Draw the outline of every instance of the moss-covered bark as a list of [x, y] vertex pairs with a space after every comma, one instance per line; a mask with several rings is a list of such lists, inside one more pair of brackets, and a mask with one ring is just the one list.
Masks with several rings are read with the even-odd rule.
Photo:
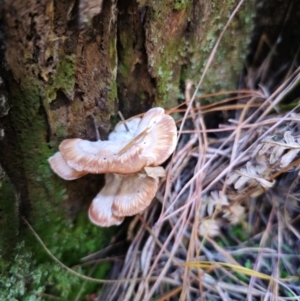
[[[0, 200], [1, 227], [0, 231], [1, 263], [0, 289], [8, 300], [25, 300], [44, 299], [44, 293], [59, 297], [72, 299], [79, 289], [81, 280], [65, 272], [57, 265], [51, 262], [22, 221], [22, 215], [31, 223], [54, 255], [70, 266], [76, 263], [81, 256], [98, 249], [107, 243], [112, 232], [93, 226], [86, 217], [86, 210], [90, 202], [99, 189], [102, 180], [101, 176], [88, 176], [76, 181], [66, 182], [59, 179], [51, 171], [46, 159], [55, 152], [60, 141], [69, 137], [95, 139], [94, 119], [96, 121], [104, 138], [111, 126], [111, 121], [119, 108], [127, 117], [145, 110], [154, 104], [170, 108], [181, 98], [182, 86], [187, 78], [197, 80], [222, 27], [226, 22], [237, 1], [233, 0], [215, 1], [144, 1], [126, 0], [117, 2], [113, 0], [97, 1], [97, 5], [102, 5], [101, 13], [90, 20], [90, 14], [79, 10], [84, 7], [87, 11], [94, 1], [22, 0], [11, 1], [4, 3], [2, 14], [3, 43], [1, 75], [5, 82], [6, 92], [0, 89], [5, 101], [0, 110], [0, 161], [5, 173], [1, 179]], [[210, 74], [203, 88], [207, 92], [212, 81], [217, 88], [234, 88], [238, 73], [242, 66], [241, 59], [244, 55], [253, 12], [251, 8], [245, 6], [233, 24], [224, 40]], [[94, 273], [102, 276], [108, 266], [100, 266]], [[89, 16], [89, 22], [85, 23], [82, 16]], [[235, 43], [231, 43], [234, 35]]]
[[[110, 118], [114, 113], [114, 104], [116, 100], [115, 75], [116, 61], [115, 40], [116, 25], [113, 21], [115, 12], [111, 10], [113, 3], [106, 3], [103, 8], [106, 18], [95, 18], [94, 23], [79, 33], [72, 6], [73, 2], [69, 1], [62, 5], [60, 1], [33, 1], [28, 2], [18, 1], [7, 1], [4, 7], [3, 20], [5, 32], [5, 58], [6, 68], [2, 70], [2, 76], [5, 80], [10, 107], [9, 112], [1, 120], [3, 135], [0, 146], [1, 162], [6, 174], [2, 181], [0, 202], [1, 214], [1, 270], [5, 271], [0, 278], [1, 294], [8, 300], [33, 300], [33, 295], [42, 300], [44, 293], [65, 298], [75, 298], [80, 288], [82, 281], [64, 271], [56, 264], [50, 261], [45, 252], [37, 242], [22, 221], [23, 216], [32, 224], [54, 255], [69, 265], [77, 264], [80, 257], [100, 249], [108, 243], [111, 231], [93, 226], [89, 221], [85, 213], [79, 218], [80, 211], [87, 208], [89, 203], [100, 187], [101, 177], [90, 177], [70, 183], [65, 183], [51, 172], [47, 160], [56, 150], [59, 142], [66, 137], [75, 136], [94, 138], [95, 134], [92, 117], [96, 119], [100, 126], [106, 131], [110, 126]], [[95, 274], [104, 276], [107, 266], [100, 266], [95, 270]]]
[[[176, 105], [178, 100], [183, 98], [182, 89], [186, 80], [190, 79], [197, 83], [203, 71], [209, 56], [221, 32], [238, 2], [234, 0], [222, 1], [194, 1], [190, 0], [182, 1], [140, 1], [128, 0], [122, 2], [118, 24], [119, 61], [118, 78], [120, 84], [119, 98], [123, 107], [131, 101], [140, 102], [144, 101], [145, 106], [149, 105], [146, 100], [152, 99], [158, 105], [169, 107]], [[206, 78], [201, 88], [201, 93], [213, 92], [217, 90], [234, 89], [236, 85], [247, 51], [254, 12], [254, 1], [245, 1], [238, 14], [229, 27], [224, 37]], [[135, 89], [126, 89], [132, 85]]]

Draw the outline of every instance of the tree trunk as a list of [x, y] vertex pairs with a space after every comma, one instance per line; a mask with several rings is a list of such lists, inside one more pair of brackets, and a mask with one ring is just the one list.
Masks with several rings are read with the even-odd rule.
[[[71, 137], [78, 137], [92, 140], [96, 139], [95, 122], [99, 127], [103, 139], [116, 121], [117, 111], [121, 110], [126, 118], [145, 111], [154, 105], [169, 108], [183, 100], [183, 92], [186, 78], [198, 81], [212, 49], [221, 31], [238, 2], [229, 0], [219, 1], [181, 1], [91, 0], [41, 0], [7, 0], [1, 9], [2, 17], [1, 29], [0, 136], [1, 183], [0, 194], [0, 245], [2, 256], [1, 269], [5, 272], [1, 278], [5, 285], [0, 284], [0, 289], [8, 300], [33, 296], [42, 300], [49, 294], [63, 298], [74, 299], [81, 286], [80, 280], [53, 264], [40, 244], [24, 224], [23, 217], [30, 222], [53, 254], [69, 266], [76, 265], [81, 257], [106, 245], [114, 230], [97, 228], [88, 221], [86, 213], [89, 204], [100, 188], [103, 177], [92, 175], [75, 181], [67, 182], [60, 179], [50, 170], [47, 160], [56, 150], [62, 140]], [[244, 5], [224, 37], [201, 91], [206, 92], [235, 88], [246, 52], [253, 11], [252, 4]], [[93, 276], [104, 277], [108, 265], [101, 265], [94, 272]], [[87, 285], [82, 294], [92, 292], [95, 288]]]

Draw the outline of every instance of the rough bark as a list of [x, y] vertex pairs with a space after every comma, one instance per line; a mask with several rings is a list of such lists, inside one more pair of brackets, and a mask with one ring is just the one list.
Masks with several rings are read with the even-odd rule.
[[[94, 121], [99, 125], [101, 135], [104, 139], [115, 120], [116, 112], [120, 109], [126, 117], [142, 112], [154, 105], [171, 107], [181, 100], [185, 79], [198, 80], [212, 48], [220, 32], [238, 1], [192, 1], [141, 1], [129, 0], [117, 2], [113, 0], [95, 1], [23, 0], [7, 1], [2, 7], [2, 44], [0, 100], [0, 123], [1, 133], [0, 148], [1, 164], [3, 169], [0, 196], [0, 246], [3, 260], [0, 268], [7, 270], [2, 279], [8, 286], [2, 289], [7, 294], [7, 299], [35, 296], [39, 299], [45, 293], [68, 298], [76, 294], [76, 290], [70, 291], [75, 287], [79, 288], [79, 280], [49, 262], [47, 256], [22, 221], [23, 216], [31, 223], [53, 253], [68, 265], [76, 264], [79, 258], [89, 252], [93, 252], [108, 242], [109, 235], [112, 231], [98, 228], [90, 224], [85, 213], [90, 201], [100, 188], [102, 176], [90, 176], [68, 183], [57, 178], [48, 167], [47, 158], [55, 152], [61, 140], [70, 137], [96, 139]], [[244, 6], [225, 36], [202, 91], [234, 88], [245, 56], [253, 9], [251, 4]], [[106, 270], [102, 265], [96, 272], [99, 278]], [[89, 287], [86, 292], [94, 289]]]

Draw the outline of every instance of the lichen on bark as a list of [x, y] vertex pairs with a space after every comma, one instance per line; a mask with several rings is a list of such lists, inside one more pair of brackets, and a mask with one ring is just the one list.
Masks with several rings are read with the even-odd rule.
[[[223, 1], [194, 1], [190, 0], [182, 1], [139, 1], [129, 0], [120, 6], [120, 15], [118, 19], [118, 40], [119, 62], [118, 77], [120, 102], [127, 112], [126, 104], [130, 103], [128, 96], [136, 102], [140, 102], [145, 107], [149, 107], [149, 99], [157, 105], [169, 108], [177, 104], [178, 100], [183, 99], [183, 88], [187, 79], [193, 80], [196, 84], [199, 79], [210, 54], [222, 30], [238, 2], [233, 0]], [[213, 92], [219, 90], [233, 89], [236, 87], [238, 75], [243, 68], [243, 61], [246, 56], [249, 39], [249, 34], [252, 28], [252, 19], [254, 15], [254, 4], [246, 2], [231, 23], [221, 43], [201, 89], [201, 93]]]

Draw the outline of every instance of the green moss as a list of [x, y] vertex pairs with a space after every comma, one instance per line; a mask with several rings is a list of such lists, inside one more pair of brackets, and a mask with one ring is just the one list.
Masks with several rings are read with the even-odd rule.
[[[155, 100], [156, 105], [166, 107], [171, 107], [175, 105], [179, 96], [180, 70], [181, 66], [183, 63], [183, 57], [185, 48], [184, 43], [184, 34], [185, 24], [192, 2], [188, 0], [184, 1], [167, 1], [163, 4], [158, 1], [151, 2], [151, 6], [149, 26], [147, 33], [147, 37], [154, 51], [148, 52], [148, 63], [152, 70], [151, 74], [156, 80], [156, 88], [157, 88]], [[175, 28], [180, 32], [171, 32]]]
[[49, 81], [45, 90], [45, 94], [47, 102], [51, 102], [52, 100], [56, 99], [56, 94], [57, 90], [62, 90], [69, 99], [73, 99], [75, 80], [75, 73], [76, 61], [74, 55], [64, 55], [60, 60], [55, 73], [53, 77]]
[[190, 2], [191, 1], [185, 0], [176, 0], [174, 4], [174, 8], [177, 10], [179, 10], [186, 9]]
[[22, 250], [22, 246], [18, 246], [14, 259], [14, 263], [2, 260], [0, 262], [0, 270], [6, 273], [0, 273], [0, 289], [3, 301], [13, 300], [11, 301], [20, 300], [19, 298], [25, 294], [26, 290], [26, 278], [30, 279], [30, 271], [29, 273], [31, 257], [26, 253], [23, 253], [23, 255], [19, 255], [19, 251]]
[[[96, 284], [91, 282], [85, 283], [82, 279], [75, 277], [60, 266], [58, 264], [48, 260], [42, 263], [38, 262], [32, 252], [28, 251], [24, 243], [21, 243], [16, 247], [14, 259], [9, 263], [4, 261], [0, 261], [0, 270], [7, 272], [5, 273], [0, 273], [0, 281], [1, 301], [9, 301], [20, 300], [29, 301], [33, 300], [40, 301], [45, 300], [45, 294], [58, 298], [58, 300], [74, 300], [81, 289], [81, 296], [83, 297], [88, 294], [94, 292], [97, 288]], [[109, 267], [108, 263], [103, 265], [99, 265], [92, 273], [90, 268], [77, 268], [76, 271], [85, 274], [91, 274], [91, 277], [103, 278], [107, 272]]]
[[108, 105], [111, 113], [112, 112], [114, 111], [115, 101], [117, 98], [117, 85], [116, 81], [112, 81], [111, 84], [110, 88], [109, 86], [108, 97]]
[[129, 35], [126, 31], [122, 31], [120, 34], [120, 42], [122, 46], [120, 50], [120, 54], [121, 62], [118, 68], [118, 72], [122, 74], [122, 76], [126, 77], [130, 75], [131, 70], [135, 64], [136, 60], [136, 55], [132, 50], [133, 41], [133, 37]]
[[0, 231], [0, 253], [5, 260], [11, 260], [11, 255], [14, 249], [17, 242], [17, 238], [19, 225], [18, 212], [18, 203], [15, 190], [7, 175], [5, 175], [0, 181], [0, 228], [6, 231]]
[[[254, 10], [253, 3], [247, 3], [242, 6], [230, 24], [221, 41], [201, 88], [201, 93], [209, 93], [224, 90], [229, 90], [236, 89], [239, 76], [243, 67], [243, 63], [247, 54], [247, 48], [249, 43], [250, 33], [252, 29], [252, 20], [254, 16]], [[191, 37], [189, 50], [190, 54], [190, 67], [185, 71], [185, 75], [197, 82], [203, 72], [208, 60], [210, 54], [220, 34], [228, 20], [230, 15], [237, 4], [236, 1], [227, 1], [226, 6], [221, 1], [212, 1], [211, 10], [207, 21], [202, 24], [203, 35], [200, 40], [196, 37]]]
[[180, 96], [179, 86], [180, 84], [180, 65], [181, 67], [183, 57], [181, 57], [181, 53], [183, 53], [183, 43], [178, 44], [178, 40], [172, 40], [162, 51], [161, 56], [155, 69], [156, 70], [157, 92], [156, 102], [158, 106], [161, 106], [166, 108], [169, 107], [176, 106], [177, 100]]
[[[47, 246], [54, 255], [68, 265], [78, 264], [80, 258], [88, 253], [97, 251], [106, 244], [113, 230], [109, 229], [102, 229], [93, 225], [88, 220], [86, 212], [76, 220], [75, 224], [66, 219], [63, 201], [66, 197], [66, 191], [63, 185], [63, 181], [54, 176], [50, 170], [47, 158], [54, 152], [49, 147], [47, 141], [47, 126], [46, 115], [42, 104], [43, 90], [33, 78], [28, 78], [23, 80], [21, 87], [15, 85], [12, 90], [14, 106], [11, 112], [12, 123], [16, 134], [15, 140], [16, 144], [11, 150], [11, 163], [15, 172], [12, 176], [16, 179], [20, 179], [20, 186], [25, 185], [21, 197], [22, 206], [29, 207], [25, 210], [27, 218]], [[21, 235], [12, 235], [19, 241], [16, 248], [12, 254], [15, 258], [9, 262], [5, 260], [1, 263], [6, 272], [0, 277], [5, 295], [10, 300], [22, 298], [22, 300], [43, 300], [40, 294], [44, 292], [60, 297], [66, 298], [78, 291], [83, 281], [77, 277], [67, 272], [50, 260], [48, 256], [29, 230], [23, 224]], [[0, 192], [12, 201], [7, 201], [5, 211], [9, 212], [12, 217], [11, 221], [14, 225], [12, 232], [16, 228], [18, 216], [12, 187], [7, 181]], [[107, 269], [107, 265], [99, 266], [97, 272], [103, 276]], [[6, 238], [9, 233], [1, 231]], [[9, 250], [5, 247], [4, 254]], [[88, 268], [82, 271], [88, 273]]]
[[[183, 84], [188, 79], [198, 82], [203, 72], [211, 52], [220, 34], [237, 4], [235, 0], [205, 2], [202, 6], [198, 6], [199, 12], [194, 12], [195, 4], [191, 1], [178, 0], [174, 2], [166, 1], [163, 6], [160, 1], [152, 1], [148, 33], [148, 39], [152, 49], [148, 54], [148, 61], [156, 81], [157, 90], [156, 99], [156, 105], [171, 106], [175, 104], [178, 98], [182, 98], [179, 92], [179, 83]], [[254, 3], [246, 3], [239, 11], [231, 23], [223, 38], [199, 92], [204, 93], [236, 88], [239, 75], [242, 69], [249, 40], [249, 34], [252, 29], [252, 20], [254, 12]], [[191, 27], [187, 33], [187, 19], [189, 19]], [[177, 32], [172, 32], [173, 28], [182, 28]]]

